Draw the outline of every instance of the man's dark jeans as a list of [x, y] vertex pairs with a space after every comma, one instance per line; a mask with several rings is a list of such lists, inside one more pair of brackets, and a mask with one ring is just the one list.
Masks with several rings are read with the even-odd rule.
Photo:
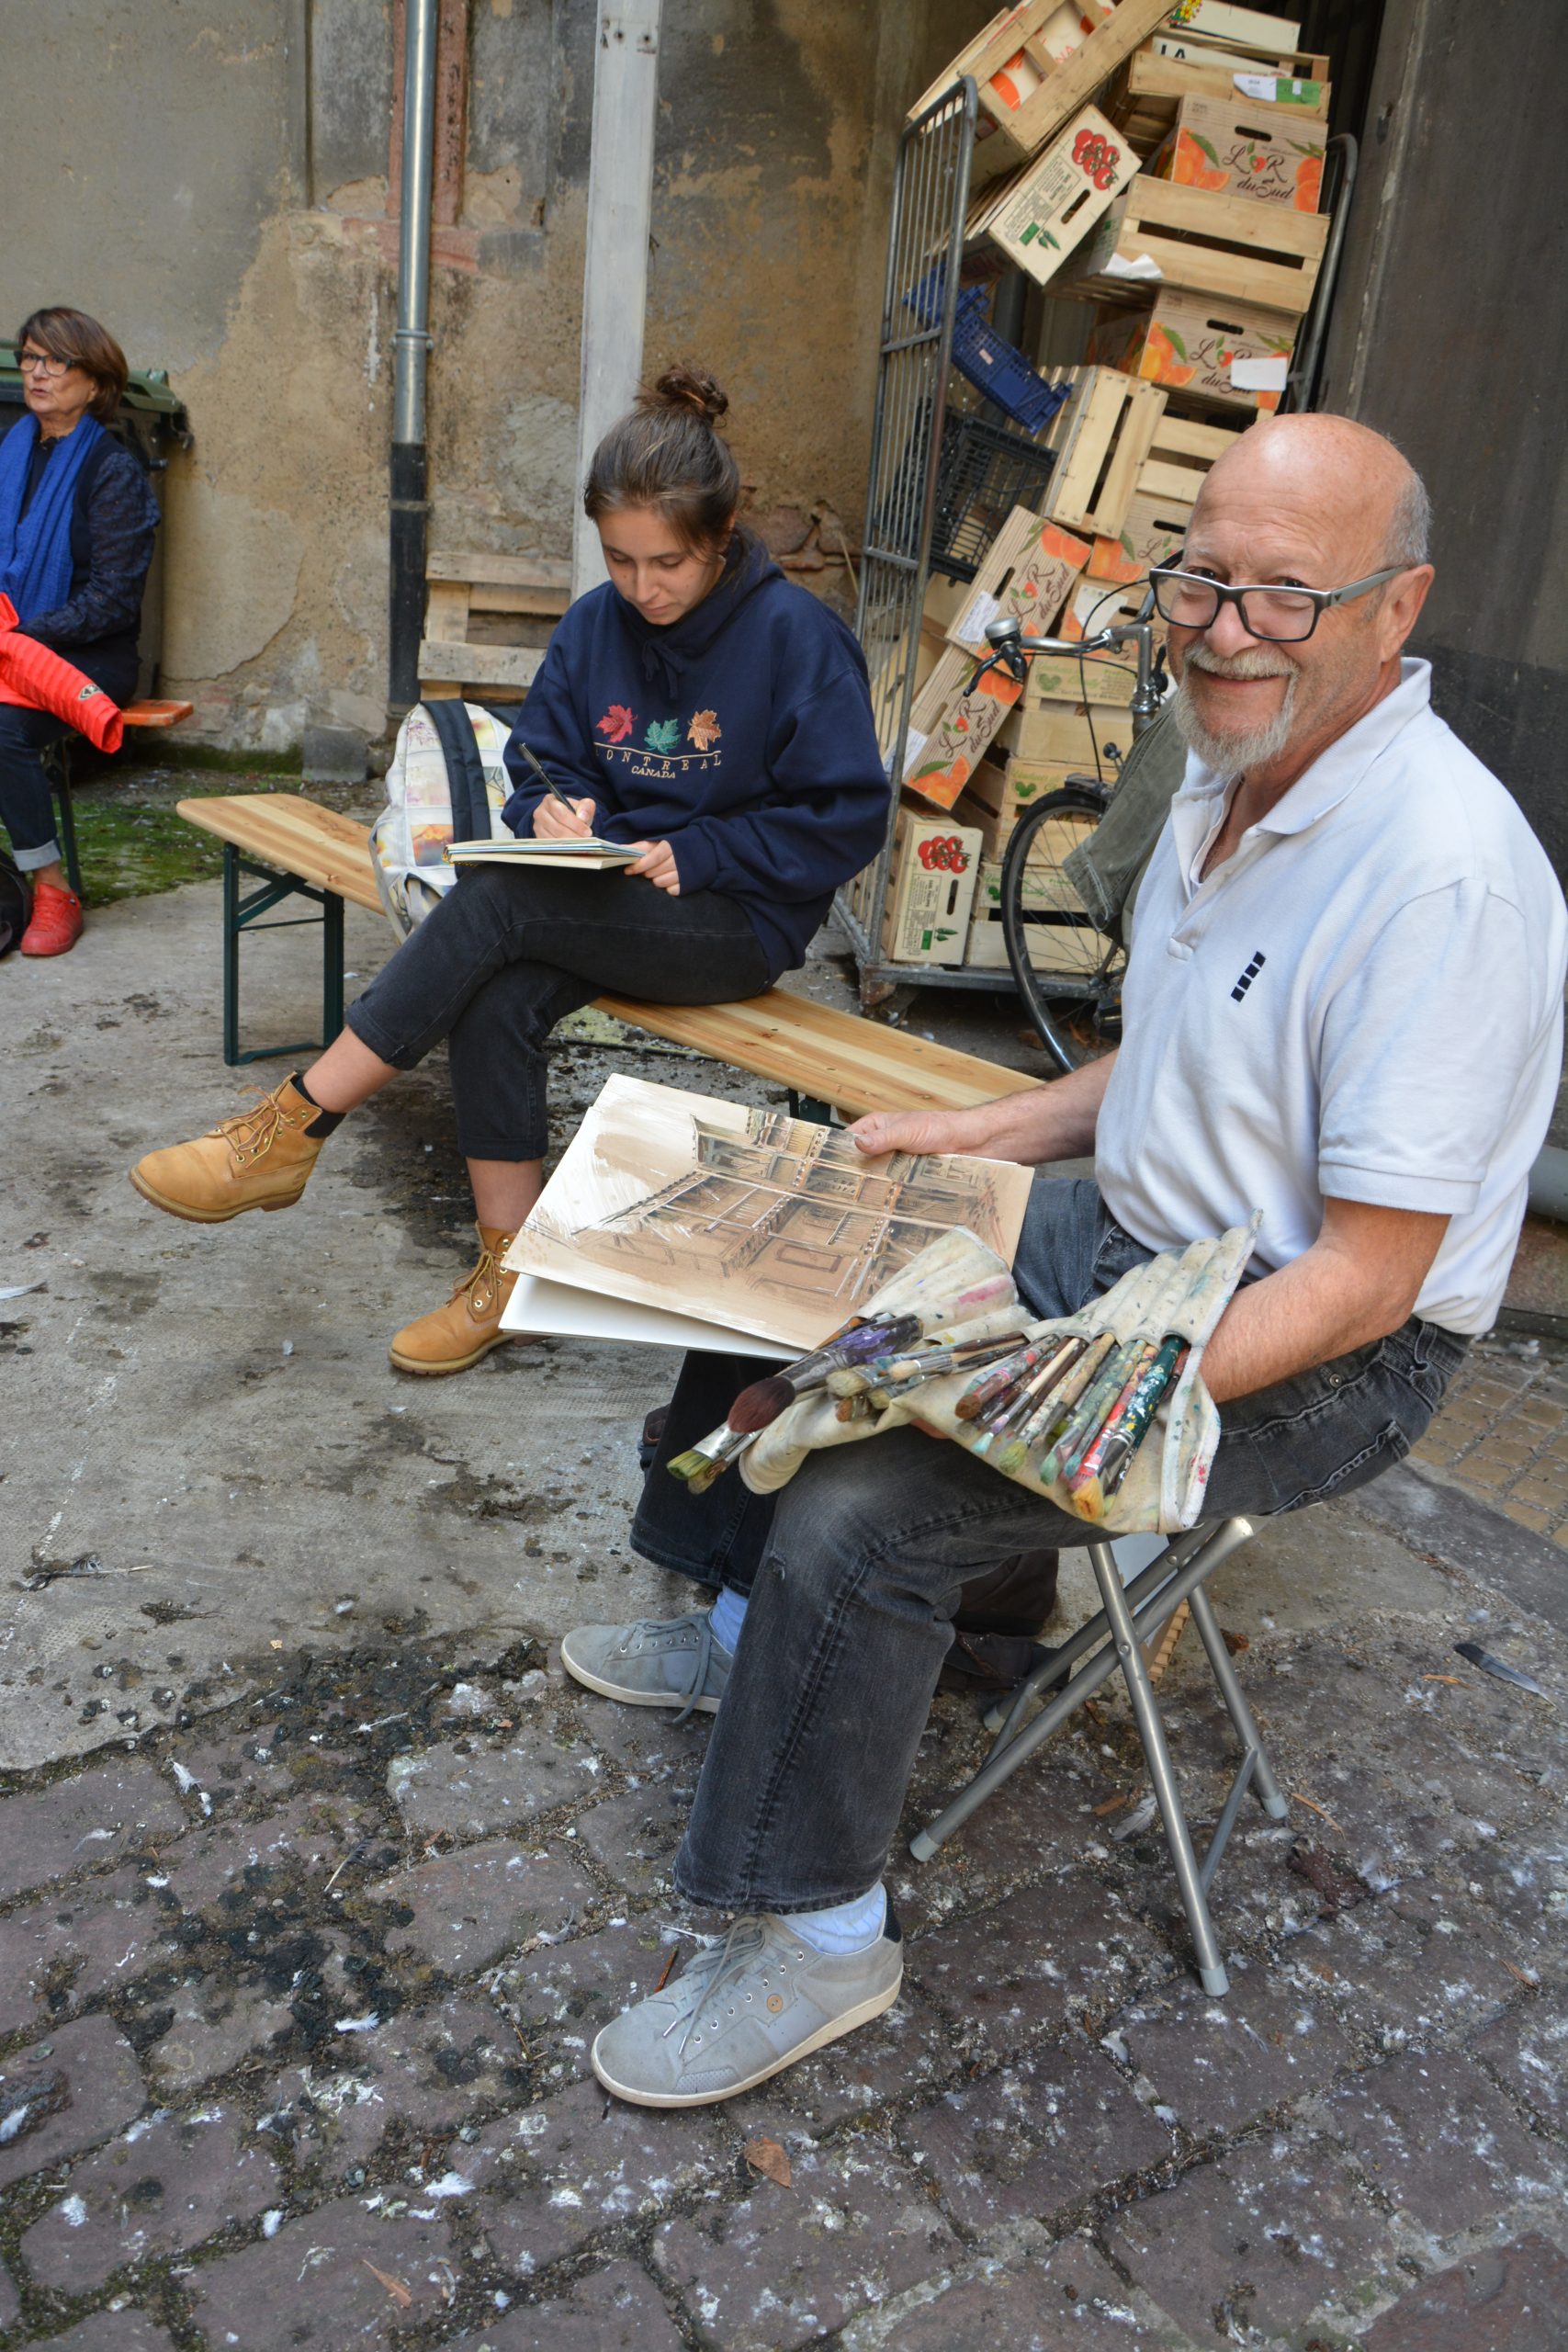
[[459, 1148], [467, 1158], [515, 1161], [541, 1159], [547, 1146], [547, 1042], [553, 1024], [604, 990], [665, 1004], [712, 1004], [759, 994], [774, 978], [750, 922], [737, 903], [711, 892], [673, 898], [647, 880], [614, 870], [584, 875], [480, 867], [469, 868], [349, 1009], [346, 1024], [378, 1057], [400, 1069], [412, 1069], [444, 1037], [447, 1042]]
[[[761, 1533], [731, 1495], [731, 1525], [714, 1520], [707, 1539], [730, 1562], [749, 1544], [761, 1551], [746, 1624], [713, 1733], [675, 1879], [688, 1898], [730, 1909], [809, 1910], [861, 1895], [882, 1876], [963, 1584], [1020, 1549], [1084, 1544], [1085, 1525], [954, 1447], [903, 1429], [812, 1457], [784, 1489]], [[1349, 1492], [1403, 1457], [1424, 1431], [1468, 1341], [1414, 1317], [1388, 1339], [1224, 1408], [1205, 1517], [1269, 1516]], [[1092, 1183], [1044, 1179], [1035, 1183], [1014, 1273], [1037, 1315], [1070, 1313], [1152, 1254], [1114, 1225]], [[680, 1559], [684, 1491], [656, 1466], [633, 1532], [637, 1549], [701, 1575], [701, 1548]], [[732, 1470], [706, 1500], [739, 1480]]]

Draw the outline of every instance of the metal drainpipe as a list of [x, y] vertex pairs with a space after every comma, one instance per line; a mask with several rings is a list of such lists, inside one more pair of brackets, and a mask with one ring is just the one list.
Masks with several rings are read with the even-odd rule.
[[403, 135], [400, 202], [398, 321], [394, 337], [394, 403], [389, 503], [389, 702], [405, 708], [419, 699], [418, 650], [423, 631], [429, 512], [425, 412], [426, 356], [431, 345], [428, 325], [437, 0], [406, 0]]

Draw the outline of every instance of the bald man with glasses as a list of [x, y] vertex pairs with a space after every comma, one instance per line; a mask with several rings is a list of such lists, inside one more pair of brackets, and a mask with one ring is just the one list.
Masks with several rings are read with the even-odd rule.
[[[1402, 656], [1430, 582], [1426, 492], [1391, 443], [1349, 420], [1308, 415], [1265, 422], [1242, 436], [1206, 477], [1179, 564], [1156, 571], [1190, 762], [1136, 899], [1119, 1051], [1034, 1091], [954, 1114], [872, 1115], [852, 1129], [862, 1151], [977, 1152], [1037, 1166], [1094, 1153], [1095, 1180], [1035, 1183], [1014, 1273], [1036, 1315], [1069, 1314], [1150, 1256], [1263, 1216], [1253, 1261], [1203, 1360], [1223, 1427], [1207, 1492], [1211, 1516], [1269, 1516], [1348, 1493], [1407, 1453], [1500, 1302], [1560, 1071], [1568, 922], [1553, 872], [1511, 796], [1430, 710], [1428, 665]], [[596, 1690], [637, 1703], [711, 1706], [716, 1721], [674, 1879], [685, 1897], [743, 1914], [728, 1938], [599, 2035], [592, 2060], [602, 2083], [623, 2098], [664, 2106], [728, 2098], [892, 2004], [902, 1954], [880, 1883], [962, 1585], [1017, 1550], [1082, 1543], [1083, 1526], [960, 1450], [904, 1429], [811, 1458], [779, 1498], [750, 1601], [692, 1638], [694, 1690], [672, 1668], [677, 1627], [581, 1628], [562, 1645], [566, 1662], [592, 1648]], [[682, 1493], [667, 1476], [647, 1494], [633, 1541], [667, 1564], [680, 1560]]]

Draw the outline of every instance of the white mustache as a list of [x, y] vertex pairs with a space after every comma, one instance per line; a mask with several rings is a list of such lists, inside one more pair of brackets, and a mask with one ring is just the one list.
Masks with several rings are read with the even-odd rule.
[[1292, 675], [1292, 665], [1280, 656], [1270, 655], [1261, 648], [1247, 650], [1231, 656], [1224, 656], [1200, 644], [1190, 649], [1185, 656], [1184, 669], [1198, 669], [1219, 676], [1241, 679]]

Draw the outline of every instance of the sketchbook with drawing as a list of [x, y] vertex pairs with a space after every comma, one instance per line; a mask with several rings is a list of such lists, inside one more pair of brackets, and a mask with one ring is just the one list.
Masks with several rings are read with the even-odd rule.
[[844, 1130], [617, 1075], [606, 1081], [505, 1260], [521, 1276], [502, 1321], [509, 1329], [560, 1332], [792, 1357], [841, 1326], [893, 1273], [944, 1230], [965, 1227], [1010, 1265], [1030, 1193], [1031, 1171], [1015, 1164], [969, 1157], [896, 1154], [868, 1160]]
[[643, 854], [642, 850], [592, 836], [552, 839], [529, 837], [508, 840], [494, 839], [451, 842], [444, 850], [445, 862], [459, 867], [481, 863], [524, 866], [595, 871], [628, 866]]

